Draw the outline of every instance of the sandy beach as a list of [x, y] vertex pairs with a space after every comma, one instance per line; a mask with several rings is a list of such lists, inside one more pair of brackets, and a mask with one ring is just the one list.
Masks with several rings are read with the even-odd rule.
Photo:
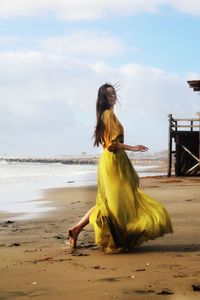
[[17, 299], [21, 300], [32, 299], [80, 299], [84, 300], [97, 299], [120, 299], [124, 300], [135, 299], [154, 299], [191, 300], [200, 298], [200, 239], [199, 235], [200, 221], [199, 215], [200, 209], [200, 178], [196, 177], [177, 178], [173, 177], [158, 176], [154, 177], [141, 178], [140, 186], [145, 192], [154, 197], [164, 204], [170, 213], [174, 229], [174, 234], [169, 234], [156, 240], [148, 242], [128, 253], [105, 255], [94, 244], [94, 234], [89, 224], [80, 235], [78, 243], [78, 255], [74, 256], [70, 254], [66, 231], [73, 224], [95, 203], [97, 186], [74, 188], [60, 188], [47, 190], [43, 200], [50, 201], [52, 207], [57, 208], [39, 216], [36, 220], [10, 221], [11, 215], [0, 213], [0, 218], [5, 220], [0, 222], [0, 300]]

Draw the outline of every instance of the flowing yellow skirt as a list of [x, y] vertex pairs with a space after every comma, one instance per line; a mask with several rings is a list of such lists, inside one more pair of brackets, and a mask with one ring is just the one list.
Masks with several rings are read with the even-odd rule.
[[143, 191], [138, 188], [139, 184], [139, 178], [128, 157], [124, 150], [120, 150], [116, 152], [110, 152], [105, 148], [99, 160], [98, 173], [98, 189], [96, 201], [96, 205], [90, 216], [90, 223], [93, 227], [95, 232], [95, 242], [103, 251], [107, 253], [120, 251], [124, 249], [130, 249], [141, 244], [150, 239], [154, 239], [167, 233], [173, 232], [172, 226], [169, 215], [167, 211], [162, 204], [143, 193]]

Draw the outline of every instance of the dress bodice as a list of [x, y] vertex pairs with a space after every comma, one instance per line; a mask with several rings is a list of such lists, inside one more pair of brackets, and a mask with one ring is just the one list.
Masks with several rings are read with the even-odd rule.
[[115, 148], [113, 146], [116, 141], [118, 141], [122, 143], [124, 142], [124, 130], [122, 125], [114, 113], [113, 111], [114, 110], [108, 109], [104, 111], [102, 115], [102, 120], [104, 129], [103, 131], [102, 144], [103, 148], [106, 148], [110, 151], [114, 151], [111, 149]]

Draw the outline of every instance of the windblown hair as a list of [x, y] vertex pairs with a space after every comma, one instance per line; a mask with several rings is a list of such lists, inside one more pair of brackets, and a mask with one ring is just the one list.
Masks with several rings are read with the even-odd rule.
[[96, 105], [96, 117], [97, 121], [93, 137], [94, 139], [94, 146], [99, 146], [100, 142], [101, 144], [101, 139], [103, 135], [103, 129], [104, 131], [103, 124], [101, 117], [102, 115], [105, 110], [110, 108], [111, 107], [107, 100], [106, 89], [110, 87], [114, 89], [114, 87], [110, 84], [106, 83], [99, 88], [98, 93]]

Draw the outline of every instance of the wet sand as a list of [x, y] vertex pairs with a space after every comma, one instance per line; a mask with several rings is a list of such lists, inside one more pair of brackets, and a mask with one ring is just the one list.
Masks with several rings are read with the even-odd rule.
[[200, 209], [200, 178], [194, 177], [182, 178], [153, 177], [149, 178], [142, 178], [140, 186], [145, 192], [162, 202], [168, 210], [172, 219], [175, 234], [169, 234], [156, 240], [147, 242], [140, 247], [129, 253], [123, 254], [103, 254], [94, 244], [94, 234], [89, 224], [81, 234], [78, 243], [78, 255], [74, 257], [70, 254], [66, 232], [67, 228], [73, 225], [95, 202], [97, 187], [63, 188], [47, 190], [44, 199], [49, 201], [57, 209], [38, 216], [38, 219], [9, 222], [10, 215], [0, 214], [0, 218], [8, 220], [0, 222], [0, 300], [17, 299], [21, 300], [30, 299], [81, 299], [85, 300], [96, 299], [100, 300], [109, 299], [135, 300], [140, 299], [146, 300], [155, 299], [178, 299], [183, 300], [200, 299], [200, 261], [200, 239], [199, 235], [200, 221], [199, 215]]

